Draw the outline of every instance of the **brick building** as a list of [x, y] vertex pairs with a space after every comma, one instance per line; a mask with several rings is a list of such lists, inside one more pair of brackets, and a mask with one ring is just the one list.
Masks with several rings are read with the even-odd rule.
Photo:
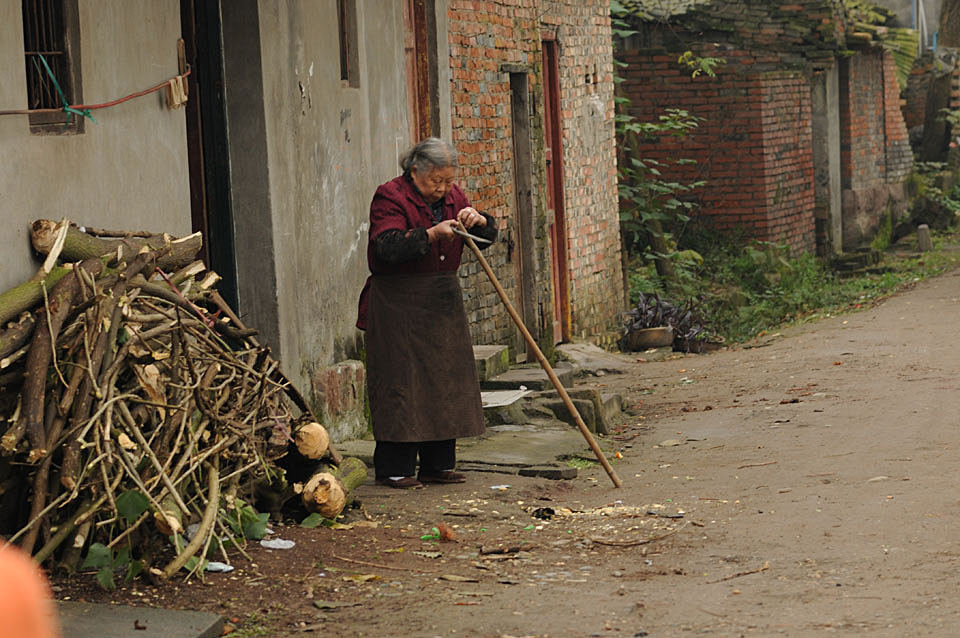
[[[647, 140], [642, 154], [656, 158], [667, 156], [695, 159], [698, 164], [675, 170], [681, 179], [705, 179], [708, 184], [697, 192], [700, 218], [719, 229], [736, 229], [753, 238], [787, 244], [795, 251], [840, 252], [868, 243], [888, 212], [899, 216], [905, 209], [903, 183], [913, 164], [900, 104], [894, 56], [865, 33], [856, 32], [841, 4], [824, 0], [799, 0], [788, 4], [745, 0], [722, 2], [711, 0], [625, 0], [638, 33], [622, 42], [620, 55], [626, 64], [624, 90], [632, 102], [631, 113], [641, 120], [652, 120], [669, 107], [684, 108], [705, 120], [685, 141]], [[678, 57], [689, 49], [696, 55], [726, 59], [715, 77], [697, 76], [678, 64]]]
[[[485, 255], [532, 332], [547, 344], [603, 332], [616, 322], [624, 300], [617, 201], [613, 92], [612, 41], [608, 0], [451, 0], [447, 10], [452, 138], [460, 153], [460, 180], [477, 207], [498, 216], [502, 240]], [[467, 309], [476, 341], [484, 343], [510, 343], [521, 353], [525, 347], [486, 276], [471, 257], [462, 268]]]

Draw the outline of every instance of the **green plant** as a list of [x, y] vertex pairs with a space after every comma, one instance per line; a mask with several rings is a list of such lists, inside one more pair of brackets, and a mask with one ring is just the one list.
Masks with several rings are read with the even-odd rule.
[[[620, 147], [618, 166], [618, 187], [621, 229], [629, 252], [656, 263], [659, 277], [673, 281], [678, 275], [677, 270], [686, 268], [685, 258], [677, 253], [673, 236], [684, 228], [697, 204], [694, 191], [704, 186], [705, 182], [697, 179], [672, 177], [678, 175], [691, 175], [691, 169], [685, 168], [696, 164], [695, 160], [683, 158], [670, 159], [647, 156], [643, 151], [643, 143], [658, 141], [664, 137], [683, 138], [695, 130], [703, 119], [682, 108], [668, 108], [653, 121], [640, 121], [629, 112], [630, 100], [619, 91], [615, 101], [617, 108], [615, 124]], [[688, 68], [693, 78], [703, 75], [715, 77], [717, 68], [726, 62], [724, 58], [700, 56], [686, 50], [676, 62]], [[631, 13], [617, 0], [610, 2], [615, 49], [619, 41], [636, 33], [627, 20]], [[626, 64], [615, 60], [616, 68], [625, 68]], [[615, 80], [619, 86], [623, 83], [623, 78], [618, 76]]]
[[[710, 330], [732, 343], [747, 341], [766, 331], [773, 331], [785, 324], [795, 323], [872, 304], [919, 280], [942, 272], [960, 263], [960, 253], [943, 247], [957, 243], [959, 235], [953, 232], [934, 231], [934, 251], [918, 255], [888, 251], [882, 267], [853, 276], [839, 277], [825, 263], [808, 253], [792, 256], [786, 247], [771, 243], [751, 242], [732, 236], [724, 236], [702, 228], [687, 234], [685, 244], [703, 254], [703, 261], [682, 284], [678, 291], [680, 300], [702, 299], [702, 310], [710, 319]], [[651, 280], [645, 275], [650, 266], [642, 265], [631, 270], [630, 283], [648, 286]], [[633, 295], [648, 294], [649, 290], [632, 290]]]

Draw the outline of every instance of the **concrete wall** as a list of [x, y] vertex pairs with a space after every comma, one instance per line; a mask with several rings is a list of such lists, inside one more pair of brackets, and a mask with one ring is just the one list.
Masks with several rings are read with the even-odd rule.
[[[38, 267], [30, 249], [28, 224], [36, 218], [67, 218], [79, 224], [103, 228], [160, 231], [176, 235], [189, 234], [191, 226], [184, 111], [167, 109], [160, 92], [93, 113], [98, 123], [86, 121], [83, 134], [31, 135], [27, 115], [0, 116], [0, 149], [5, 157], [0, 167], [0, 217], [4, 230], [0, 235], [0, 289], [7, 289], [29, 277]], [[178, 74], [176, 42], [181, 33], [179, 0], [129, 0], [120, 11], [112, 0], [78, 0], [81, 56], [82, 95], [86, 103], [106, 102], [154, 85]], [[27, 102], [20, 0], [0, 0], [0, 109], [23, 109]]]
[[[328, 366], [355, 354], [357, 298], [367, 274], [366, 257], [369, 203], [377, 186], [400, 173], [396, 158], [409, 145], [401, 8], [400, 3], [363, 0], [356, 2], [359, 52], [359, 87], [344, 86], [340, 78], [336, 2], [260, 0], [259, 11], [264, 115], [275, 272], [275, 297], [279, 328], [279, 352], [286, 370], [300, 386], [310, 387], [318, 404], [332, 390], [324, 385]], [[269, 287], [269, 272], [260, 278]]]

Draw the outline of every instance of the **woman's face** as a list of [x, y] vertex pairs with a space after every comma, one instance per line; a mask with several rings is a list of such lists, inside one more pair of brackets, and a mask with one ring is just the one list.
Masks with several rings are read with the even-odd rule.
[[456, 171], [456, 167], [451, 166], [440, 168], [435, 168], [426, 172], [421, 172], [415, 167], [411, 169], [410, 175], [415, 185], [428, 203], [432, 204], [441, 199], [449, 192], [453, 184]]

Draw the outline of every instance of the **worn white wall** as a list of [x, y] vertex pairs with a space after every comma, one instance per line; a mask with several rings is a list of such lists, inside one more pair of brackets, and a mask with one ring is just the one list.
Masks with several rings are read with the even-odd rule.
[[[146, 230], [187, 235], [191, 229], [184, 112], [167, 109], [160, 92], [93, 113], [98, 123], [87, 122], [82, 135], [31, 135], [26, 115], [0, 116], [0, 223], [0, 290], [8, 289], [31, 275], [38, 265], [29, 246], [28, 224], [36, 218], [67, 218], [80, 224], [103, 228]], [[78, 0], [83, 102], [102, 103], [157, 84], [177, 74], [177, 40], [181, 33], [179, 0], [125, 0], [121, 7], [113, 0]], [[26, 107], [21, 0], [0, 0], [0, 109], [21, 109]]]
[[358, 0], [359, 87], [342, 86], [339, 69], [339, 46], [336, 5], [333, 0], [260, 1], [260, 15], [265, 111], [274, 241], [281, 350], [286, 371], [303, 385], [317, 370], [351, 355], [355, 347], [357, 298], [367, 275], [366, 254], [369, 203], [376, 186], [400, 173], [396, 159], [408, 144], [401, 2]]

